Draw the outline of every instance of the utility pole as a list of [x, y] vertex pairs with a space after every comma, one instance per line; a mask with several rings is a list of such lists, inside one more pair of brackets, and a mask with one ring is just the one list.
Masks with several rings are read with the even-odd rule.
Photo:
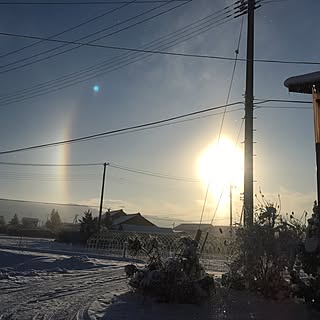
[[103, 172], [102, 185], [101, 192], [100, 207], [99, 214], [98, 225], [98, 229], [100, 233], [101, 225], [102, 211], [104, 196], [105, 181], [106, 173], [106, 168], [108, 164], [106, 163], [104, 163], [103, 168]]
[[245, 146], [244, 163], [245, 161], [244, 170], [244, 225], [248, 227], [253, 225], [253, 89], [254, 67], [254, 22], [255, 0], [247, 0], [247, 10], [248, 14], [247, 31], [247, 51], [246, 74], [245, 108], [245, 140], [244, 142]]

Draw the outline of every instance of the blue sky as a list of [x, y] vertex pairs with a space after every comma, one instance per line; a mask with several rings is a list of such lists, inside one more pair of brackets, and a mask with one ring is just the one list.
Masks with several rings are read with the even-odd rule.
[[[45, 42], [13, 54], [5, 54], [37, 41], [1, 36], [0, 67], [1, 98], [0, 137], [0, 151], [83, 136], [169, 117], [225, 103], [234, 62], [206, 59], [175, 57], [155, 54], [140, 61], [73, 86], [62, 85], [62, 90], [25, 100], [23, 95], [20, 100], [6, 106], [1, 97], [73, 73], [111, 58], [118, 57], [122, 52], [99, 48], [82, 47], [43, 61], [9, 71], [4, 71], [49, 55], [49, 53], [13, 64], [17, 61], [56, 47], [58, 44]], [[0, 156], [0, 161], [43, 163], [78, 163], [111, 162], [123, 166], [170, 175], [197, 179], [197, 161], [202, 151], [217, 140], [223, 116], [219, 115], [164, 127], [75, 144]], [[313, 127], [313, 116], [311, 110], [275, 109], [261, 109], [256, 111], [255, 154], [254, 171], [256, 193], [260, 189], [273, 202], [280, 193], [283, 213], [294, 211], [299, 214], [306, 210], [310, 212], [316, 193]], [[178, 218], [194, 221], [199, 219], [205, 192], [205, 183], [173, 181], [140, 175], [109, 168], [107, 176], [106, 201], [105, 206], [115, 209], [122, 207], [128, 212], [139, 211], [147, 215], [174, 221]], [[317, 0], [265, 1], [256, 12], [255, 55], [257, 59], [270, 59], [319, 61], [320, 43], [316, 40], [315, 30], [320, 4]], [[0, 165], [0, 197], [39, 201], [99, 204], [102, 167], [74, 168], [58, 168], [16, 167]], [[36, 6], [0, 6], [0, 32], [32, 35], [46, 38], [101, 14], [120, 5]], [[234, 3], [230, 1], [193, 0], [189, 3], [151, 20], [98, 41], [99, 44], [137, 48]], [[242, 18], [237, 18], [167, 50], [178, 52], [234, 57]], [[316, 66], [269, 64], [255, 63], [255, 98], [312, 99], [308, 96], [289, 94], [282, 83], [287, 77], [318, 70]], [[131, 4], [100, 19], [56, 38], [73, 41], [114, 24], [119, 25], [97, 35], [102, 36], [179, 4], [173, 2], [127, 23], [119, 24], [125, 20], [161, 4]], [[242, 110], [226, 114], [222, 134], [235, 142], [243, 115]], [[238, 62], [229, 102], [243, 100], [245, 77], [245, 63]], [[218, 210], [214, 223], [224, 224], [229, 222], [227, 205]], [[210, 197], [204, 219], [211, 219], [218, 199]], [[234, 191], [234, 204], [236, 216], [241, 212], [240, 187]], [[246, 24], [245, 20], [239, 57], [246, 57]], [[44, 93], [40, 87], [34, 91], [35, 95]], [[100, 87], [99, 93], [92, 90], [95, 85]], [[157, 219], [158, 223], [172, 223]], [[278, 102], [269, 106], [280, 106]], [[85, 41], [95, 39], [89, 36]]]

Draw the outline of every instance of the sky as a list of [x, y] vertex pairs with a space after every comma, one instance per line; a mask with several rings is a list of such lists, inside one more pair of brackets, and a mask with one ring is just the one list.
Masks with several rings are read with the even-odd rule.
[[[1, 35], [0, 64], [0, 152], [35, 145], [80, 137], [158, 120], [207, 108], [226, 104], [234, 61], [138, 53], [103, 48], [72, 45]], [[228, 109], [223, 121], [222, 109], [195, 120], [73, 144], [1, 155], [0, 162], [67, 164], [109, 162], [118, 166], [184, 179], [176, 180], [144, 175], [108, 166], [107, 172], [104, 207], [114, 209], [122, 208], [129, 213], [140, 211], [159, 225], [171, 225], [177, 221], [198, 222], [202, 211], [207, 185], [199, 176], [198, 160], [208, 147], [216, 145], [222, 123], [221, 139], [227, 139], [237, 152], [243, 153], [243, 104]], [[0, 4], [0, 32], [70, 41], [88, 42], [101, 38], [92, 44], [133, 48], [164, 44], [163, 37], [186, 26], [195, 27], [193, 23], [218, 11], [217, 15], [210, 17], [214, 27], [180, 43], [160, 50], [173, 52], [228, 57], [234, 57], [239, 39], [242, 17], [227, 19], [223, 8], [234, 5], [233, 0], [194, 0], [184, 3], [180, 1], [120, 4], [42, 5]], [[254, 186], [258, 199], [264, 194], [267, 200], [281, 205], [282, 214], [295, 211], [299, 217], [304, 211], [311, 212], [316, 193], [313, 118], [311, 104], [275, 103], [264, 104], [272, 108], [262, 108], [255, 111], [254, 131]], [[315, 30], [320, 4], [317, 0], [263, 0], [255, 13], [255, 58], [271, 60], [319, 61], [320, 43], [315, 38]], [[50, 202], [99, 205], [103, 166], [71, 167], [26, 167], [0, 164], [0, 198]], [[317, 66], [308, 65], [263, 63], [255, 62], [254, 95], [256, 99], [283, 99], [312, 101], [310, 95], [289, 94], [283, 83], [287, 77], [319, 70]], [[229, 189], [223, 188], [217, 192], [209, 192], [202, 221], [217, 224], [229, 224]], [[245, 62], [237, 61], [229, 102], [242, 102], [245, 89]], [[233, 191], [233, 208], [235, 221], [239, 221], [242, 205], [240, 198], [243, 187], [241, 181]], [[238, 57], [246, 58], [246, 18], [244, 18]], [[166, 41], [183, 40], [182, 34], [177, 33]], [[216, 171], [225, 166], [212, 161]], [[234, 157], [234, 166], [238, 167], [240, 158]], [[284, 109], [278, 106], [310, 108]], [[219, 205], [219, 193], [223, 195]]]

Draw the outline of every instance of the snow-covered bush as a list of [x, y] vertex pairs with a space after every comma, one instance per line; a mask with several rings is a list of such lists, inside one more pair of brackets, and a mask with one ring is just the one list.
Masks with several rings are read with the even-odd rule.
[[190, 238], [186, 237], [182, 237], [179, 241], [177, 251], [175, 255], [163, 261], [160, 252], [160, 245], [156, 238], [151, 238], [143, 244], [138, 238], [132, 239], [128, 242], [128, 251], [135, 255], [141, 252], [145, 253], [148, 257], [148, 261], [145, 267], [139, 268], [133, 265], [128, 265], [124, 268], [129, 279], [129, 284], [135, 291], [158, 299], [165, 302], [194, 303], [198, 303], [211, 296], [214, 291], [214, 279], [210, 276], [206, 274], [199, 261], [199, 257], [197, 251], [198, 243]]
[[291, 285], [287, 280], [286, 275], [293, 268], [296, 258], [297, 249], [302, 240], [303, 234], [303, 230], [302, 226], [294, 221], [289, 220], [285, 220], [278, 214], [276, 206], [271, 203], [266, 203], [256, 209], [255, 221], [251, 227], [241, 228], [237, 229], [234, 245], [235, 258], [230, 265], [230, 270], [223, 278], [223, 284], [230, 286], [236, 289], [242, 289], [247, 288], [252, 290], [261, 292], [265, 297], [274, 298], [283, 298], [292, 294]]
[[297, 295], [305, 299], [306, 302], [320, 311], [320, 208], [315, 201], [312, 216], [308, 221], [306, 236], [304, 243], [300, 246], [299, 259], [299, 263], [291, 274], [293, 281], [297, 287]]

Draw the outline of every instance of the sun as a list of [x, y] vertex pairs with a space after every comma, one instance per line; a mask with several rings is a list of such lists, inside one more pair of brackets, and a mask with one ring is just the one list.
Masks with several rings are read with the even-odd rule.
[[221, 197], [221, 193], [225, 192], [231, 185], [234, 187], [241, 187], [243, 179], [243, 153], [231, 140], [225, 137], [221, 137], [219, 142], [209, 145], [200, 155], [197, 162], [198, 174], [200, 178], [206, 186], [209, 184], [209, 189], [214, 198], [217, 199]]

